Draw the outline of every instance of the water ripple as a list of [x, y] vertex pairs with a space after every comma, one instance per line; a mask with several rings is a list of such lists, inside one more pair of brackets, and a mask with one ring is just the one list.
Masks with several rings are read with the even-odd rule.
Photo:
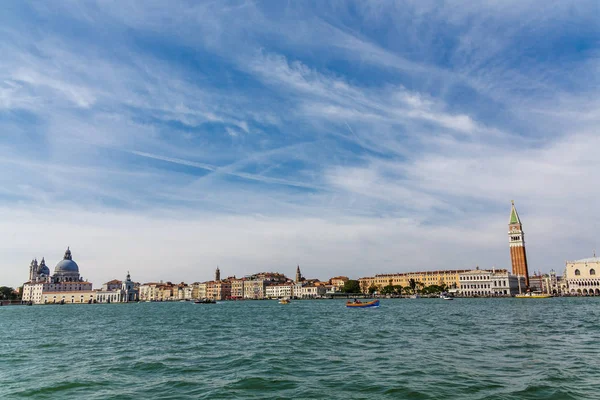
[[462, 299], [446, 302], [435, 299], [409, 300], [383, 300], [380, 309], [346, 309], [342, 301], [296, 301], [284, 307], [273, 301], [227, 302], [215, 305], [196, 305], [189, 303], [145, 303], [122, 305], [104, 305], [9, 307], [0, 308], [0, 326], [6, 334], [0, 342], [0, 398], [123, 399], [155, 398], [190, 399], [260, 399], [283, 398], [306, 399], [336, 398], [353, 399], [564, 399], [597, 398], [600, 318], [599, 298], [559, 298], [539, 301], [512, 299]]

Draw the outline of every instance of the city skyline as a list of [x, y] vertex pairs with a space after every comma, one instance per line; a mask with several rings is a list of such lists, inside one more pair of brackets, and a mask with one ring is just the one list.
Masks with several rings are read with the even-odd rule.
[[195, 281], [210, 278], [218, 265], [224, 277], [273, 270], [292, 277], [299, 263], [304, 275], [324, 280], [337, 275], [353, 276], [434, 269], [512, 267], [506, 240], [510, 200], [514, 199], [527, 236], [528, 272], [563, 271], [566, 261], [589, 257], [598, 246], [599, 206], [595, 200], [600, 193], [595, 181], [600, 162], [594, 150], [600, 147], [598, 27], [595, 1], [562, 2], [550, 8], [542, 1], [472, 4], [454, 7], [448, 2], [330, 2], [303, 7], [275, 2], [232, 1], [213, 3], [45, 3], [9, 2], [2, 15], [0, 82], [0, 284], [19, 287], [26, 279], [29, 260], [44, 257], [52, 269], [68, 245], [74, 250], [87, 278], [96, 284], [123, 277], [129, 269], [137, 281]]

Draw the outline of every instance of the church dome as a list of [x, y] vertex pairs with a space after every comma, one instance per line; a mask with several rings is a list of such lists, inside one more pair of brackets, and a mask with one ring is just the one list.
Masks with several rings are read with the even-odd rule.
[[79, 273], [79, 268], [76, 262], [72, 260], [71, 252], [69, 248], [67, 248], [63, 260], [58, 263], [55, 268], [55, 274], [68, 273]]
[[39, 274], [42, 275], [48, 276], [50, 275], [50, 271], [48, 267], [47, 265], [46, 267], [45, 261], [43, 258], [42, 260], [39, 267]]
[[76, 262], [72, 260], [64, 259], [57, 264], [55, 268], [55, 273], [62, 272], [79, 272], [79, 268]]

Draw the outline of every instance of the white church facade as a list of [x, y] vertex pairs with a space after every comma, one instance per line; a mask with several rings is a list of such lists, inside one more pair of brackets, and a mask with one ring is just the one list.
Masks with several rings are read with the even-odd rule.
[[50, 270], [45, 264], [45, 258], [38, 264], [37, 260], [32, 261], [29, 268], [29, 281], [24, 284], [22, 301], [29, 302], [35, 304], [60, 303], [86, 303], [93, 302], [94, 298], [94, 294], [92, 288], [92, 283], [85, 280], [80, 276], [79, 267], [72, 257], [71, 251], [68, 247], [62, 259], [57, 265], [54, 270], [54, 274], [50, 275]]
[[36, 304], [96, 303], [127, 302], [139, 301], [139, 291], [128, 273], [125, 281], [111, 281], [107, 283], [99, 290], [93, 290], [92, 283], [85, 280], [80, 274], [78, 264], [73, 260], [71, 251], [68, 247], [62, 259], [56, 266], [52, 275], [43, 257], [39, 265], [37, 259], [32, 260], [29, 267], [29, 279], [23, 286], [22, 302]]

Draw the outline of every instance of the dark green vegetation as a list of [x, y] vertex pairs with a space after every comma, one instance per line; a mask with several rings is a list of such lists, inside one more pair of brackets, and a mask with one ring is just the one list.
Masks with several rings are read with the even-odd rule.
[[432, 285], [426, 286], [422, 283], [411, 278], [409, 281], [409, 286], [403, 287], [400, 285], [392, 285], [391, 283], [383, 287], [372, 284], [368, 290], [369, 294], [377, 293], [383, 295], [397, 295], [395, 296], [408, 295], [418, 293], [424, 295], [438, 295], [447, 290], [447, 285], [444, 284], [440, 285]]
[[0, 286], [0, 299], [3, 300], [18, 300], [20, 297], [18, 293], [16, 292], [14, 288], [5, 286]]
[[347, 293], [361, 293], [360, 283], [356, 280], [348, 280], [341, 289], [342, 292]]

